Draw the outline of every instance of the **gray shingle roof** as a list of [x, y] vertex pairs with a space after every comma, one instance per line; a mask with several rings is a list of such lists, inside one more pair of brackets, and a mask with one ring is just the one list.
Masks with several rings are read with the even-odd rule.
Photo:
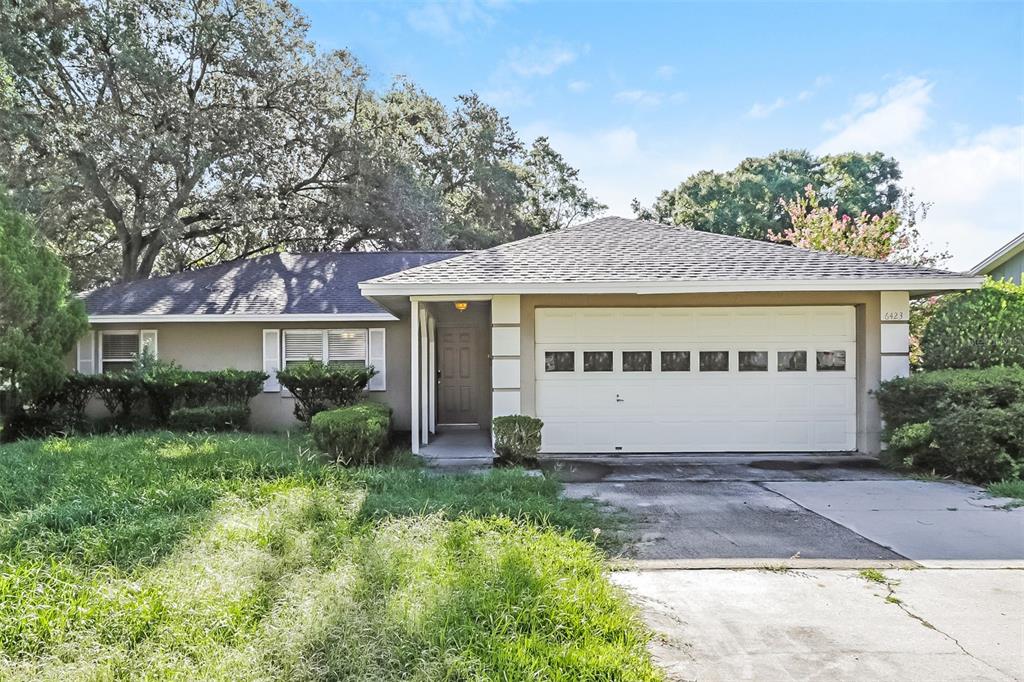
[[387, 313], [384, 309], [361, 295], [357, 284], [361, 281], [453, 257], [462, 252], [345, 252], [347, 253], [276, 254], [245, 260], [238, 260], [196, 270], [93, 290], [82, 295], [89, 315], [207, 315], [214, 314], [250, 315], [283, 314], [316, 315]]
[[462, 255], [452, 259], [380, 277], [371, 283], [444, 284], [522, 283], [687, 282], [734, 280], [838, 280], [861, 279], [945, 279], [962, 276], [949, 271], [883, 262], [861, 257], [838, 255], [765, 242], [615, 217], [607, 217], [573, 227]]

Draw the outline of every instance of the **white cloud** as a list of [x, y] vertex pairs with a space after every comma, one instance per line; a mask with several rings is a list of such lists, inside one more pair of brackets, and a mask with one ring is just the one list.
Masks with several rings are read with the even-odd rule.
[[664, 80], [670, 80], [676, 75], [676, 68], [670, 65], [662, 65], [657, 68], [655, 73], [658, 78]]
[[532, 105], [534, 100], [532, 94], [516, 86], [489, 89], [481, 92], [480, 97], [489, 104], [499, 109], [507, 109]]
[[562, 67], [575, 61], [578, 55], [577, 51], [567, 46], [558, 44], [545, 45], [533, 44], [528, 46], [512, 48], [508, 53], [504, 65], [508, 70], [517, 75], [525, 78], [550, 75]]
[[914, 189], [918, 199], [933, 204], [927, 218], [919, 227], [925, 240], [942, 247], [948, 244], [954, 256], [949, 266], [959, 269], [965, 269], [973, 266], [1020, 231], [1024, 225], [1024, 126], [993, 128], [944, 149], [938, 149], [898, 158], [904, 173], [904, 184]]
[[567, 88], [570, 92], [577, 93], [582, 93], [587, 91], [590, 87], [590, 83], [586, 81], [580, 80], [574, 80], [567, 83]]
[[664, 92], [639, 89], [618, 91], [614, 96], [615, 101], [634, 104], [639, 106], [652, 108], [659, 106], [666, 101], [674, 103], [680, 103], [687, 100], [687, 94], [684, 92]]
[[786, 105], [786, 99], [779, 97], [772, 102], [767, 104], [756, 102], [746, 114], [752, 118], [765, 118]]
[[880, 96], [870, 93], [860, 95], [855, 98], [852, 111], [837, 120], [826, 122], [826, 129], [838, 131], [819, 146], [818, 153], [831, 153], [855, 150], [862, 151], [888, 150], [912, 142], [929, 124], [928, 112], [933, 84], [921, 78], [910, 77], [902, 80]]
[[646, 137], [635, 128], [627, 125], [593, 129], [567, 129], [542, 120], [523, 128], [523, 139], [532, 139], [543, 134], [549, 138], [553, 147], [558, 150], [571, 165], [579, 169], [581, 179], [590, 193], [609, 206], [608, 214], [626, 217], [632, 216], [631, 201], [635, 198], [649, 205], [661, 190], [674, 187], [682, 180], [698, 170], [710, 168], [728, 168], [736, 164], [743, 155], [735, 151], [713, 147], [699, 155], [674, 135], [665, 140]]
[[786, 97], [780, 96], [768, 103], [755, 102], [747, 112], [747, 117], [758, 119], [767, 117], [779, 110], [790, 105], [793, 101], [800, 102], [804, 102], [810, 99], [815, 95], [817, 91], [828, 85], [831, 81], [831, 77], [827, 76], [819, 76], [814, 79], [812, 86], [799, 91], [797, 95], [792, 100]]
[[926, 143], [921, 136], [930, 124], [931, 93], [935, 84], [921, 78], [911, 77], [902, 80], [883, 94], [867, 93], [855, 97], [850, 112], [829, 122], [833, 134], [818, 147], [817, 153], [866, 152], [880, 151], [897, 158], [903, 171], [903, 185], [914, 190], [917, 199], [932, 204], [928, 216], [919, 226], [923, 239], [939, 249], [949, 247], [953, 257], [948, 266], [958, 269], [968, 269], [1020, 231], [1024, 222], [1024, 126], [996, 126], [961, 138], [950, 144]]
[[663, 98], [661, 94], [656, 92], [640, 89], [634, 89], [616, 92], [613, 98], [617, 101], [637, 104], [643, 106], [654, 107], [660, 105]]
[[453, 0], [449, 1], [431, 0], [409, 10], [406, 14], [406, 19], [410, 26], [416, 30], [446, 41], [455, 41], [461, 38], [464, 31], [474, 25], [481, 24], [487, 26], [493, 25], [495, 20], [488, 9], [496, 7], [496, 3], [479, 2], [475, 0]]

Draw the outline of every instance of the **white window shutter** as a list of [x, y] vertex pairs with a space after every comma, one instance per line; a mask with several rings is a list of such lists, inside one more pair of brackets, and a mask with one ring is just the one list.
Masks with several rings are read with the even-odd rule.
[[82, 374], [90, 375], [95, 374], [95, 364], [96, 350], [95, 346], [96, 336], [96, 331], [90, 331], [77, 341], [77, 371]]
[[367, 357], [367, 363], [377, 371], [376, 375], [370, 379], [367, 390], [376, 391], [386, 391], [386, 334], [384, 328], [371, 328], [368, 335], [369, 337]]
[[157, 330], [141, 330], [140, 333], [139, 350], [140, 356], [148, 350], [149, 353], [154, 359], [158, 357], [158, 344], [157, 339], [158, 335]]
[[280, 330], [276, 329], [263, 329], [263, 370], [268, 376], [264, 383], [263, 392], [280, 392], [281, 388], [277, 375], [281, 365], [280, 360]]

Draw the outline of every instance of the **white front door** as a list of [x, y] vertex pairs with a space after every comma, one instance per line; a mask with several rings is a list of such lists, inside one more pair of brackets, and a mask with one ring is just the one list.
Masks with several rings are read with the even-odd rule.
[[536, 415], [544, 421], [543, 452], [769, 452], [850, 451], [856, 448], [856, 317], [853, 306], [803, 306], [797, 307], [667, 308], [538, 308], [536, 314]]

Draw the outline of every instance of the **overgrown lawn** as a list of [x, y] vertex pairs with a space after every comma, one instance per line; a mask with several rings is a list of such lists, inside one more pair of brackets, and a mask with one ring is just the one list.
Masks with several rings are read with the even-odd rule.
[[0, 448], [0, 667], [8, 679], [441, 680], [659, 680], [646, 651], [647, 633], [622, 595], [608, 583], [592, 530], [605, 522], [591, 504], [559, 498], [557, 483], [510, 470], [479, 476], [435, 476], [413, 467], [348, 471], [324, 464], [302, 442], [276, 437], [238, 435], [182, 437], [163, 434], [22, 442]]

